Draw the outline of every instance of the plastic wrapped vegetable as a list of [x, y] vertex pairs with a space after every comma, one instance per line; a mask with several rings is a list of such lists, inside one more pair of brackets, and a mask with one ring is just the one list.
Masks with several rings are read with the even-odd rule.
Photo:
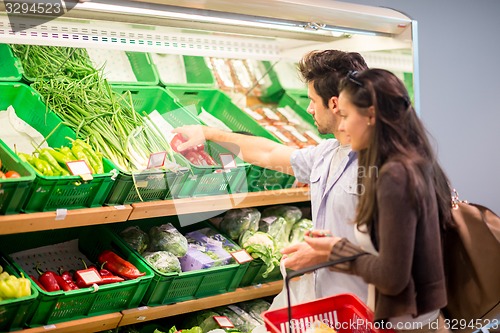
[[248, 230], [240, 236], [240, 246], [244, 248], [253, 258], [260, 258], [266, 265], [266, 271], [261, 275], [265, 278], [273, 271], [275, 267], [279, 266], [279, 261], [281, 258], [281, 253], [277, 250], [275, 242], [273, 238], [269, 234], [259, 231], [253, 231]]
[[211, 228], [202, 228], [202, 229], [191, 232], [186, 235], [187, 237], [188, 235], [192, 238], [212, 246], [222, 247], [226, 252], [230, 253], [241, 249], [237, 245], [229, 240], [224, 236], [217, 231]]
[[178, 257], [184, 256], [187, 252], [188, 248], [188, 244], [187, 240], [171, 223], [167, 223], [159, 226], [154, 226], [149, 230], [150, 244], [148, 248], [149, 252], [163, 251], [167, 251], [173, 254]]
[[298, 207], [285, 205], [279, 205], [277, 206], [272, 206], [267, 208], [263, 210], [261, 219], [265, 220], [272, 217], [283, 217], [286, 221], [286, 227], [282, 230], [286, 235], [281, 237], [286, 237], [288, 243], [289, 238], [293, 225], [302, 218], [302, 211]]
[[235, 327], [237, 329], [243, 333], [251, 332], [256, 326], [260, 325], [260, 323], [242, 309], [235, 305], [228, 305], [227, 307], [217, 308], [216, 311], [222, 315], [227, 317], [232, 323]]
[[302, 212], [299, 208], [295, 206], [281, 205], [273, 206], [267, 208], [262, 211], [262, 219], [271, 216], [280, 216], [284, 218], [288, 222], [292, 225], [298, 221], [302, 218]]
[[120, 235], [124, 241], [130, 245], [134, 249], [141, 254], [146, 250], [149, 245], [149, 237], [147, 233], [142, 230], [137, 226], [132, 226], [127, 228], [120, 232]]
[[293, 225], [292, 230], [290, 236], [290, 243], [291, 245], [302, 242], [303, 241], [305, 232], [313, 228], [313, 222], [310, 220], [305, 218], [300, 220]]
[[178, 258], [173, 254], [169, 252], [165, 251], [157, 251], [155, 252], [148, 252], [144, 253], [144, 258], [157, 270], [162, 273], [176, 273], [174, 272], [181, 273], [181, 265]]
[[270, 303], [262, 299], [256, 299], [254, 300], [248, 301], [236, 304], [240, 307], [240, 308], [249, 314], [263, 326], [264, 322], [261, 316], [261, 314], [269, 309], [271, 305]]
[[283, 217], [279, 216], [270, 216], [262, 219], [259, 223], [259, 230], [268, 234], [275, 240], [276, 245], [279, 250], [287, 246], [288, 246], [290, 233], [286, 231], [291, 230], [288, 224], [290, 224]]
[[218, 323], [212, 318], [215, 316], [219, 316], [220, 314], [211, 310], [202, 310], [204, 311], [199, 311], [188, 315], [187, 319], [183, 321], [181, 327], [185, 328], [189, 328], [197, 326], [200, 327], [203, 333], [206, 333], [212, 330], [219, 328]]
[[212, 245], [192, 238], [190, 234], [186, 235], [188, 242], [188, 250], [185, 256], [181, 257], [179, 260], [181, 264], [182, 272], [190, 271], [225, 265], [229, 263], [232, 257], [219, 245]]
[[258, 225], [261, 215], [261, 214], [257, 209], [253, 208], [244, 208], [242, 209], [237, 209], [229, 210], [225, 215], [223, 219], [220, 224], [220, 229], [232, 239], [234, 240], [238, 240], [241, 234], [247, 230], [256, 231], [258, 230]]

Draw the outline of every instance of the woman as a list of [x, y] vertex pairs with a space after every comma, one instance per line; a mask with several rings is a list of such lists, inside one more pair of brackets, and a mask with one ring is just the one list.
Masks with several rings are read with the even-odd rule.
[[386, 70], [372, 69], [358, 73], [350, 73], [340, 84], [339, 112], [342, 119], [338, 129], [350, 137], [352, 149], [359, 153], [358, 187], [360, 196], [355, 219], [356, 238], [361, 246], [355, 246], [344, 238], [316, 236], [325, 235], [326, 231], [313, 232], [305, 239], [318, 253], [318, 261], [333, 260], [359, 253], [367, 253], [351, 262], [333, 267], [334, 270], [360, 276], [375, 289], [374, 297], [375, 319], [403, 332], [410, 332], [417, 328], [416, 332], [445, 332], [439, 310], [446, 305], [446, 292], [440, 240], [440, 229], [451, 223], [450, 208], [451, 195], [446, 176], [438, 164], [427, 139], [425, 130], [413, 108], [404, 85], [396, 76]]

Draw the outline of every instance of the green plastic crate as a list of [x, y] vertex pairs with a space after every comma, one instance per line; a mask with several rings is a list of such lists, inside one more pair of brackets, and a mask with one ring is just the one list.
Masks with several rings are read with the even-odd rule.
[[[8, 259], [12, 265], [26, 276], [30, 274], [37, 276], [32, 266], [38, 264], [43, 271], [50, 269], [56, 271], [61, 265], [65, 269], [83, 269], [84, 266], [80, 258], [86, 258], [86, 264], [95, 263], [99, 254], [104, 250], [111, 250], [138, 268], [145, 275], [135, 279], [99, 286], [97, 290], [92, 287], [69, 291], [45, 292], [36, 286], [39, 295], [36, 302], [36, 309], [29, 321], [28, 325], [32, 327], [62, 322], [106, 314], [137, 307], [140, 303], [153, 277], [153, 273], [149, 268], [136, 254], [132, 252], [107, 229], [102, 226], [87, 227], [9, 235], [8, 240], [2, 244], [2, 251], [9, 254]], [[15, 253], [29, 249], [37, 249], [37, 256], [18, 257]], [[69, 248], [60, 244], [77, 239], [77, 249]], [[43, 250], [39, 247], [49, 247]]]
[[[105, 173], [93, 175], [93, 180], [83, 182], [80, 176], [44, 176], [35, 172], [36, 176], [22, 211], [27, 212], [51, 211], [61, 208], [71, 209], [95, 207], [102, 206], [113, 185], [114, 167], [108, 160], [104, 159], [104, 169]], [[44, 136], [48, 137], [47, 142], [50, 147], [71, 146], [69, 138], [75, 138], [75, 133], [70, 129], [62, 124], [59, 117], [45, 107], [39, 94], [29, 86], [19, 83], [0, 83], [0, 110], [5, 110], [9, 105], [13, 106], [18, 116]], [[57, 129], [49, 136], [49, 135], [57, 126]], [[27, 166], [34, 172], [32, 167]]]
[[262, 64], [264, 68], [266, 74], [270, 81], [270, 85], [262, 87], [262, 93], [260, 98], [263, 102], [270, 103], [277, 103], [280, 99], [284, 93], [284, 89], [280, 83], [279, 79], [276, 73], [273, 68], [274, 68], [274, 64], [269, 61], [263, 61]]
[[280, 267], [276, 266], [268, 275], [265, 279], [262, 275], [266, 270], [267, 268], [263, 261], [259, 258], [257, 258], [250, 262], [247, 270], [242, 278], [239, 286], [242, 287], [275, 281], [281, 280], [283, 278], [281, 274]]
[[[165, 170], [159, 169], [144, 170], [139, 172], [131, 172], [120, 170], [118, 176], [116, 177], [114, 186], [105, 202], [110, 205], [119, 204], [126, 204], [143, 201], [153, 201], [158, 200], [171, 199], [173, 194], [172, 189], [175, 184], [184, 180], [187, 175], [187, 167], [177, 172], [173, 172]], [[165, 91], [159, 87], [143, 87], [123, 85], [115, 85], [111, 88], [120, 95], [130, 91], [135, 109], [141, 115], [145, 112], [148, 114], [155, 110], [168, 110], [180, 107], [175, 104]], [[176, 160], [180, 165], [187, 166], [187, 162], [176, 156]]]
[[[181, 154], [176, 154], [176, 159], [180, 165], [189, 167], [190, 171], [176, 173], [166, 173], [163, 171], [155, 171], [163, 175], [171, 174], [175, 175], [175, 179], [168, 180], [157, 178], [156, 185], [163, 186], [168, 185], [167, 193], [162, 197], [153, 198], [154, 200], [223, 194], [233, 193], [237, 191], [241, 188], [241, 184], [245, 177], [245, 172], [246, 164], [227, 171], [218, 166], [196, 166], [190, 163]], [[144, 112], [148, 114], [155, 110], [164, 116], [167, 121], [174, 127], [198, 123], [195, 118], [184, 110], [164, 88], [156, 87], [115, 86], [113, 89], [120, 94], [130, 91], [135, 110], [141, 114]], [[210, 153], [223, 151], [223, 148], [214, 144], [208, 144], [206, 150]], [[117, 179], [117, 184], [122, 182], [120, 177], [125, 177], [121, 171]], [[116, 185], [110, 197], [114, 196], [118, 185]], [[135, 187], [131, 186], [131, 192], [135, 192]], [[138, 191], [144, 191], [143, 187]]]
[[[31, 289], [31, 295], [20, 298], [0, 301], [0, 331], [3, 332], [20, 330], [24, 328], [26, 323], [32, 315], [35, 309], [36, 303], [35, 303], [38, 296], [38, 291], [32, 284]], [[0, 265], [3, 267], [4, 271], [19, 278], [21, 276], [17, 270], [2, 257], [0, 261]]]
[[[154, 273], [152, 281], [142, 301], [145, 305], [152, 306], [175, 303], [224, 293], [234, 291], [238, 286], [248, 267], [248, 263], [243, 264], [233, 263], [227, 265], [192, 271], [179, 273], [163, 273], [158, 271], [152, 266], [119, 236], [119, 232], [130, 226], [134, 226], [138, 225], [143, 231], [148, 232], [149, 228], [167, 223], [171, 223], [183, 234], [206, 227], [214, 228], [209, 223], [203, 222], [180, 228], [178, 222], [173, 218], [154, 218], [150, 219], [137, 221], [131, 221], [111, 227], [108, 226], [129, 250], [141, 257]], [[229, 239], [229, 237], [224, 236], [238, 248], [240, 247]]]
[[[137, 80], [132, 82], [120, 81], [121, 82], [113, 81], [108, 81], [112, 84], [118, 84], [122, 85], [126, 84], [130, 84], [142, 86], [156, 86], [159, 82], [159, 77], [155, 67], [152, 63], [152, 61], [148, 53], [136, 52], [126, 52], [126, 54]], [[112, 70], [119, 70], [118, 68]]]
[[0, 140], [0, 159], [2, 162], [1, 172], [14, 171], [18, 172], [21, 176], [20, 178], [0, 179], [0, 215], [15, 214], [20, 212], [33, 184], [35, 178], [35, 174], [32, 168], [28, 165], [20, 160], [10, 148], [6, 146], [4, 142]]
[[0, 81], [21, 81], [23, 73], [22, 66], [20, 62], [17, 57], [15, 57], [9, 45], [7, 44], [0, 44]]
[[[306, 90], [286, 90], [282, 96], [278, 104], [279, 107], [283, 107], [288, 106], [293, 110], [305, 121], [316, 128], [314, 117], [307, 111], [310, 101]], [[334, 138], [333, 134], [321, 134], [317, 133], [319, 137], [325, 139]]]
[[151, 55], [152, 60], [155, 66], [159, 76], [160, 84], [165, 87], [180, 87], [185, 86], [202, 88], [205, 87], [212, 88], [216, 86], [215, 79], [210, 69], [207, 65], [204, 57], [198, 56], [181, 56], [184, 63], [184, 65], [187, 83], [174, 83], [169, 80], [168, 74], [163, 72], [159, 63], [155, 63], [155, 58]]
[[[181, 104], [195, 116], [199, 115], [203, 109], [226, 124], [232, 131], [245, 132], [272, 140], [276, 142], [280, 142], [276, 137], [260, 125], [250, 116], [238, 108], [227, 95], [220, 91], [215, 89], [170, 88], [166, 89], [173, 94]], [[289, 188], [293, 183], [294, 177], [284, 173], [252, 165], [248, 170], [247, 179], [248, 191], [257, 191]]]

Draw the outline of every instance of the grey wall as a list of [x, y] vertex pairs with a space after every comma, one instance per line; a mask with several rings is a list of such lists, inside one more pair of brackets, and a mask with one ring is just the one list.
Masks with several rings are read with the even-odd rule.
[[439, 159], [452, 182], [459, 192], [461, 198], [469, 201], [483, 204], [500, 214], [500, 18], [500, 0], [344, 0], [344, 2], [392, 8], [405, 14], [418, 22], [418, 33], [420, 77], [420, 114], [436, 145]]

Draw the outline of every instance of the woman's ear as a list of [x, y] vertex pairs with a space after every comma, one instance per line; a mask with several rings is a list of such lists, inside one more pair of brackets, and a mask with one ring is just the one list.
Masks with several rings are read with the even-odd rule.
[[372, 126], [373, 125], [376, 123], [376, 117], [375, 110], [374, 106], [370, 106], [367, 111], [369, 120], [369, 122]]

